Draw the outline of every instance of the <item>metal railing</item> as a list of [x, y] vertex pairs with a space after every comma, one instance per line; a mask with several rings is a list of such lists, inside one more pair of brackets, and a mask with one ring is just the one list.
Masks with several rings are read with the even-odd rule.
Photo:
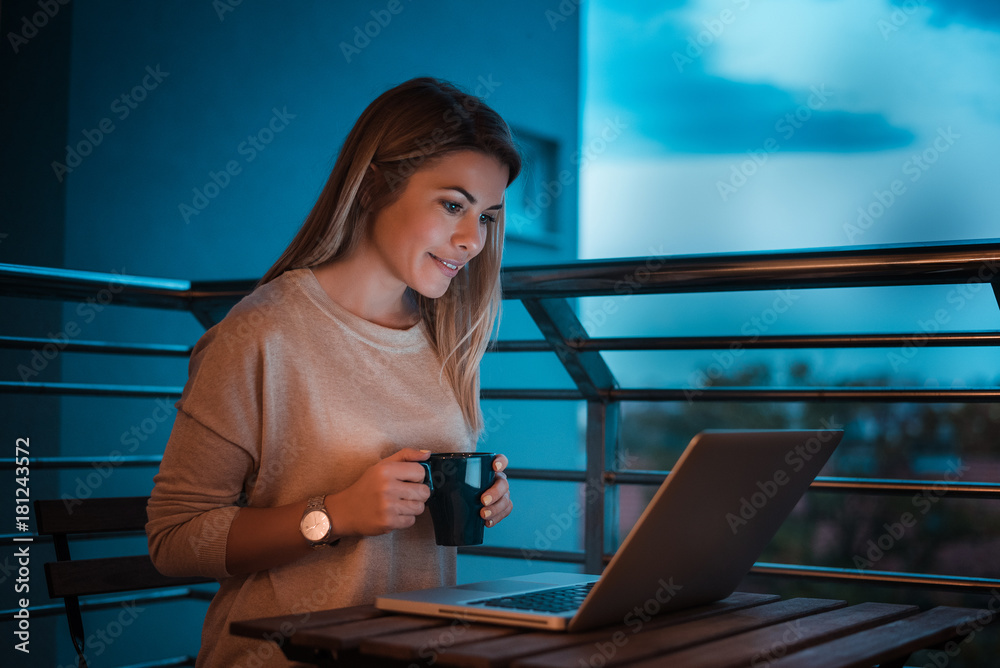
[[[504, 299], [520, 299], [543, 335], [543, 340], [497, 341], [490, 351], [495, 354], [510, 352], [554, 352], [574, 382], [575, 389], [482, 389], [482, 399], [586, 401], [586, 467], [581, 471], [511, 468], [511, 478], [569, 482], [587, 485], [583, 551], [531, 550], [534, 559], [582, 564], [586, 571], [598, 573], [609, 558], [607, 537], [617, 534], [616, 489], [621, 484], [659, 484], [668, 472], [618, 470], [617, 464], [621, 402], [720, 401], [765, 402], [907, 402], [924, 403], [999, 402], [1000, 389], [994, 387], [963, 389], [869, 387], [787, 388], [705, 387], [692, 394], [689, 388], [620, 389], [601, 351], [708, 350], [718, 349], [867, 348], [902, 346], [919, 336], [924, 346], [997, 346], [1000, 332], [959, 332], [769, 336], [652, 337], [590, 338], [567, 299], [595, 296], [764, 290], [989, 283], [1000, 304], [1000, 239], [983, 241], [752, 253], [646, 257], [526, 267], [508, 267], [503, 270]], [[191, 311], [206, 328], [221, 319], [234, 303], [253, 288], [255, 281], [190, 282], [0, 264], [0, 296], [66, 300], [82, 299], [108, 284], [116, 285], [116, 304]], [[1000, 579], [841, 569], [815, 566], [757, 563], [752, 572], [762, 574], [984, 592], [1000, 586]], [[1000, 499], [1000, 483], [822, 477], [813, 482], [812, 490], [906, 496], [926, 491], [958, 498]], [[163, 387], [0, 381], [0, 393], [120, 396], [179, 396], [181, 387]], [[184, 356], [186, 347], [78, 341], [65, 348], [78, 352]], [[523, 558], [522, 549], [480, 546], [461, 549], [466, 554]], [[78, 467], [93, 464], [92, 457], [53, 457], [44, 459], [44, 467]], [[0, 347], [25, 349], [35, 346], [43, 339], [0, 337]], [[157, 457], [115, 462], [117, 466], [155, 466]], [[13, 459], [0, 459], [0, 469], [13, 467]]]

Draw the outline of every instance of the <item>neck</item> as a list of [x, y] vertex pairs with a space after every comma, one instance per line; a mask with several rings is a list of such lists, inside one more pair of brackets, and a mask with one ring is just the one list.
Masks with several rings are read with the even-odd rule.
[[376, 324], [396, 329], [407, 329], [419, 322], [419, 313], [415, 302], [408, 293], [406, 284], [392, 277], [380, 275], [371, 271], [372, 262], [366, 259], [362, 250], [340, 260], [312, 268], [313, 273], [328, 296], [339, 305], [355, 315]]

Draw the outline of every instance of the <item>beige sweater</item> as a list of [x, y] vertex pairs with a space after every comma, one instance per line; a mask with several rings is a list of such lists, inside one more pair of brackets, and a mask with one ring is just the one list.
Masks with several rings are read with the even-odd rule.
[[336, 546], [318, 549], [300, 560], [246, 577], [230, 577], [225, 568], [227, 533], [240, 505], [264, 507], [301, 502], [314, 495], [335, 493], [348, 487], [372, 464], [406, 446], [437, 451], [469, 451], [475, 446], [453, 393], [439, 375], [440, 366], [421, 323], [405, 331], [385, 328], [355, 316], [331, 300], [308, 269], [290, 270], [246, 297], [200, 339], [191, 355], [188, 379], [149, 504], [147, 529], [151, 557], [161, 572], [177, 575], [199, 574], [220, 579], [221, 587], [207, 612], [197, 666], [288, 666], [274, 644], [230, 636], [230, 621], [372, 603], [378, 594], [455, 583], [455, 548], [437, 547], [426, 511], [412, 528], [375, 537], [345, 538]]

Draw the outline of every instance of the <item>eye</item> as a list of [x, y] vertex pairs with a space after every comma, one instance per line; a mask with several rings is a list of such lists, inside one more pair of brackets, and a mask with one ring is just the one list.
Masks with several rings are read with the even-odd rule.
[[491, 215], [486, 213], [482, 213], [480, 217], [480, 224], [494, 224], [497, 219], [495, 215]]
[[446, 200], [442, 200], [442, 205], [447, 212], [455, 214], [461, 213], [463, 206], [459, 203], [452, 201]]

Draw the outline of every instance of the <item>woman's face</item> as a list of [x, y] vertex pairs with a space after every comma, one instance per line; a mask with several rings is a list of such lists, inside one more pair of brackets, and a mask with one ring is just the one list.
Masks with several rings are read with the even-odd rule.
[[477, 151], [462, 150], [435, 160], [412, 175], [398, 199], [377, 214], [370, 232], [370, 248], [376, 260], [390, 276], [428, 298], [438, 298], [446, 292], [452, 278], [483, 249], [489, 227], [494, 225], [502, 207], [509, 169], [497, 159]]

